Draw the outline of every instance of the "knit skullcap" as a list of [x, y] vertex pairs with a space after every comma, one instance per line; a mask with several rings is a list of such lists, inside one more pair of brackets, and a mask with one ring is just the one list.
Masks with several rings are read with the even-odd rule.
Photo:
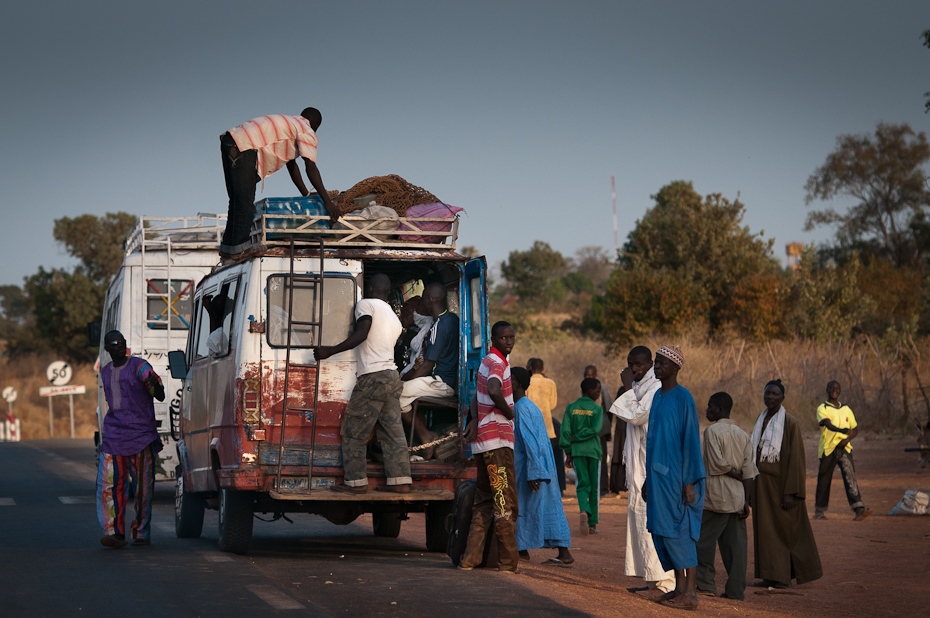
[[675, 363], [680, 369], [683, 365], [684, 360], [680, 347], [673, 345], [663, 345], [657, 350], [656, 354], [661, 355]]

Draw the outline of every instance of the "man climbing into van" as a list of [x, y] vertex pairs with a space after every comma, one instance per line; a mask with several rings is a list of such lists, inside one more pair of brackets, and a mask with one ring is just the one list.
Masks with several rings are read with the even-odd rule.
[[403, 329], [399, 320], [387, 300], [391, 288], [390, 279], [385, 274], [374, 274], [368, 282], [365, 298], [357, 303], [355, 310], [355, 331], [344, 341], [334, 346], [322, 346], [314, 348], [314, 357], [320, 361], [347, 350], [355, 349], [357, 364], [357, 380], [346, 409], [341, 429], [344, 476], [344, 484], [331, 487], [335, 491], [362, 494], [368, 491], [366, 448], [371, 431], [375, 428], [383, 451], [386, 483], [383, 490], [406, 494], [411, 491], [412, 480], [408, 453], [402, 425], [399, 398], [403, 388], [394, 361], [394, 346]]
[[254, 207], [256, 184], [286, 166], [293, 183], [303, 197], [309, 195], [296, 161], [298, 156], [304, 159], [308, 179], [321, 198], [332, 222], [337, 220], [340, 213], [327, 192], [316, 164], [318, 139], [316, 133], [322, 121], [321, 113], [316, 108], [307, 107], [297, 116], [277, 114], [255, 118], [229, 130], [219, 137], [226, 186], [229, 199], [228, 218], [220, 249], [220, 255], [236, 254], [247, 248], [255, 212]]

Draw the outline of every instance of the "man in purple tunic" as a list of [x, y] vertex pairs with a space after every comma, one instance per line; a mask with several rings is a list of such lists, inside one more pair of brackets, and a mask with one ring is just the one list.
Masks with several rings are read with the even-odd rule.
[[97, 518], [104, 531], [100, 544], [113, 548], [121, 548], [128, 544], [125, 535], [125, 515], [131, 481], [136, 483], [135, 504], [135, 517], [131, 525], [131, 535], [134, 545], [149, 545], [155, 472], [155, 459], [162, 446], [156, 426], [153, 398], [164, 401], [165, 393], [163, 384], [149, 363], [137, 357], [127, 356], [126, 340], [119, 331], [114, 330], [105, 334], [104, 347], [113, 360], [101, 369], [100, 376], [109, 409], [105, 417], [97, 473]]

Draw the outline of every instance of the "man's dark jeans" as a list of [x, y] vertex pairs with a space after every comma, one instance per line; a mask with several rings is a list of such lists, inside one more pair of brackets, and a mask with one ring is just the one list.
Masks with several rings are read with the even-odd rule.
[[828, 507], [834, 469], [839, 466], [844, 483], [848, 502], [853, 510], [864, 506], [860, 494], [857, 482], [852, 454], [847, 452], [843, 449], [836, 449], [831, 453], [820, 458], [816, 492], [815, 512], [826, 512]]
[[229, 202], [227, 223], [220, 250], [223, 253], [233, 254], [241, 252], [248, 246], [251, 228], [255, 213], [254, 203], [255, 199], [256, 185], [260, 179], [257, 172], [257, 151], [251, 150], [240, 152], [234, 140], [228, 132], [220, 136], [220, 145], [225, 181]]

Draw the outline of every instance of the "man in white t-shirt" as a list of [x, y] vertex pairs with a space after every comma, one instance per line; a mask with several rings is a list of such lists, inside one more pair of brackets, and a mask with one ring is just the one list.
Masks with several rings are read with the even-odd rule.
[[394, 346], [403, 329], [399, 320], [387, 301], [391, 286], [389, 278], [382, 273], [370, 277], [365, 297], [355, 307], [355, 330], [346, 340], [334, 346], [321, 346], [314, 349], [315, 358], [319, 361], [350, 349], [355, 349], [357, 364], [357, 381], [347, 406], [341, 430], [345, 484], [332, 487], [336, 491], [361, 494], [368, 491], [366, 448], [371, 431], [375, 428], [383, 451], [386, 485], [378, 488], [399, 493], [410, 493], [412, 482], [408, 453], [402, 425], [399, 399], [403, 388], [394, 361]]

